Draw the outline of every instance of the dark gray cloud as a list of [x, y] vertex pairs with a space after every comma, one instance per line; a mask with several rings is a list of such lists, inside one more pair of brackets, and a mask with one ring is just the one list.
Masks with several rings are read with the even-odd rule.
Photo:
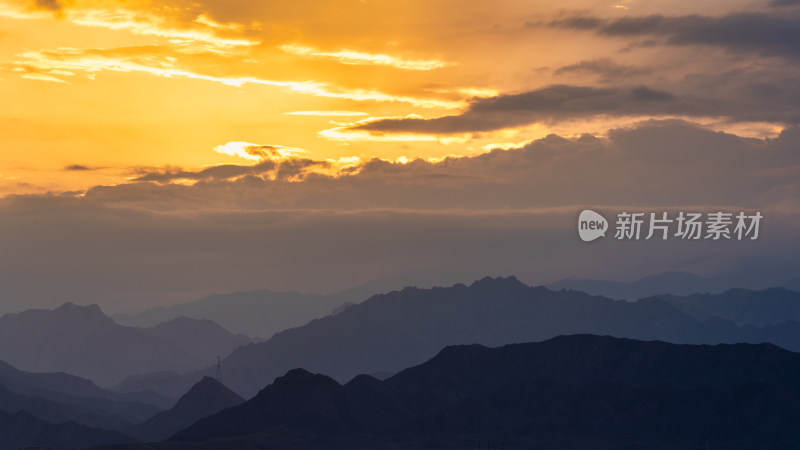
[[[278, 161], [265, 160], [253, 165], [240, 165], [230, 164], [218, 165], [197, 170], [188, 170], [180, 168], [169, 167], [161, 169], [145, 168], [140, 168], [135, 171], [136, 176], [130, 181], [139, 182], [171, 183], [178, 180], [212, 182], [236, 179], [248, 176], [263, 178], [272, 178], [281, 180], [303, 178], [309, 175], [307, 169], [314, 167], [327, 167], [331, 164], [326, 161], [315, 161], [310, 159], [293, 157]], [[260, 156], [269, 157], [260, 145], [257, 150]]]
[[94, 169], [88, 166], [83, 165], [79, 164], [72, 164], [65, 167], [64, 170], [69, 171], [87, 171], [94, 170]]
[[382, 133], [412, 133], [437, 134], [483, 132], [509, 128], [538, 122], [555, 123], [560, 121], [586, 118], [597, 115], [616, 116], [662, 116], [669, 115], [710, 116], [738, 114], [745, 116], [754, 116], [760, 112], [732, 110], [728, 102], [705, 99], [701, 97], [686, 98], [666, 91], [642, 85], [628, 88], [555, 85], [524, 93], [503, 95], [474, 101], [464, 113], [430, 119], [416, 118], [390, 118], [358, 123], [350, 129]]
[[[245, 175], [237, 178], [195, 176], [200, 181], [193, 186], [168, 184], [169, 178], [185, 178], [194, 172], [176, 169], [163, 178], [151, 178], [126, 185], [92, 188], [86, 194], [86, 198], [105, 203], [143, 207], [153, 204], [180, 210], [233, 204], [242, 209], [348, 209], [381, 208], [433, 209], [540, 208], [584, 203], [644, 205], [653, 203], [675, 205], [698, 204], [737, 204], [753, 206], [764, 205], [766, 200], [794, 203], [790, 194], [799, 184], [789, 168], [800, 167], [800, 128], [788, 128], [777, 138], [768, 140], [746, 139], [730, 134], [711, 131], [687, 122], [670, 120], [644, 122], [635, 127], [610, 130], [608, 139], [599, 139], [588, 135], [572, 140], [552, 135], [519, 149], [494, 151], [474, 157], [449, 158], [437, 163], [418, 160], [403, 164], [374, 160], [363, 163], [356, 174], [333, 177], [316, 174], [299, 178], [292, 176], [310, 163], [306, 161], [286, 162], [285, 176], [259, 175], [260, 169], [236, 166], [230, 174]], [[658, 92], [642, 91], [639, 95], [662, 101]], [[596, 186], [582, 191], [577, 186]]]
[[132, 181], [137, 182], [144, 181], [162, 183], [167, 183], [178, 180], [190, 180], [194, 181], [207, 180], [224, 180], [239, 177], [250, 174], [265, 174], [275, 169], [275, 163], [271, 161], [266, 161], [255, 165], [235, 165], [231, 164], [219, 165], [198, 170], [187, 170], [179, 168], [151, 169], [141, 168], [136, 171], [137, 175]]
[[[763, 56], [786, 58], [796, 62], [800, 61], [800, 48], [796, 44], [800, 39], [800, 17], [796, 14], [770, 14], [758, 12], [736, 13], [716, 17], [695, 15], [683, 16], [669, 16], [659, 15], [626, 17], [617, 19], [605, 19], [583, 16], [572, 16], [551, 21], [545, 25], [552, 27], [591, 31], [607, 36], [620, 37], [654, 37], [663, 38], [666, 45], [706, 45], [720, 47], [732, 52], [744, 52], [753, 53]], [[528, 28], [540, 25], [528, 23]]]
[[560, 67], [554, 71], [554, 75], [577, 74], [590, 74], [599, 76], [603, 80], [608, 81], [615, 80], [648, 74], [652, 73], [652, 69], [648, 68], [625, 65], [617, 63], [608, 58], [600, 58], [600, 59], [580, 61], [580, 62]]
[[770, 5], [774, 7], [800, 6], [800, 0], [771, 0]]
[[[442, 134], [484, 132], [538, 123], [551, 124], [600, 116], [631, 116], [652, 117], [675, 116], [723, 118], [730, 122], [769, 122], [779, 124], [800, 124], [800, 86], [796, 81], [800, 74], [797, 65], [779, 64], [770, 66], [738, 67], [717, 72], [709, 71], [700, 73], [688, 72], [675, 81], [660, 81], [659, 85], [643, 84], [624, 86], [580, 86], [563, 84], [549, 86], [527, 92], [477, 99], [462, 113], [429, 119], [414, 117], [380, 119], [352, 124], [351, 129], [377, 133], [405, 133]], [[614, 63], [608, 63], [608, 67], [614, 68]]]

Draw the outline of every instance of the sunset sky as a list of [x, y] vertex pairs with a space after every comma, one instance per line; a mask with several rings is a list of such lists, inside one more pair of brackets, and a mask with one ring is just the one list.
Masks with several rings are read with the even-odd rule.
[[[665, 270], [685, 270], [711, 275], [752, 266], [771, 271], [776, 278], [800, 275], [790, 240], [797, 223], [800, 170], [800, 0], [614, 1], [297, 0], [289, 2], [238, 0], [159, 1], [0, 0], [0, 83], [2, 143], [0, 154], [0, 292], [6, 311], [70, 300], [101, 303], [117, 310], [190, 299], [211, 292], [264, 288], [327, 292], [378, 279], [444, 284], [483, 275], [515, 273], [533, 284], [573, 276], [629, 279]], [[737, 245], [595, 246], [576, 243], [573, 225], [578, 210], [587, 205], [611, 211], [627, 208], [757, 209], [770, 212], [773, 227], [761, 242]], [[601, 263], [615, 257], [621, 264]]]

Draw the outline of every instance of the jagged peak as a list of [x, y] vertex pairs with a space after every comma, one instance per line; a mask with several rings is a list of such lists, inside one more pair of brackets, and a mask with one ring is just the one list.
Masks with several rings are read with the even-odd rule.
[[470, 288], [477, 289], [485, 289], [489, 288], [493, 289], [498, 288], [527, 288], [528, 286], [518, 280], [516, 276], [512, 275], [507, 277], [490, 277], [488, 276], [475, 281], [470, 286]]
[[472, 343], [474, 344], [454, 345], [449, 345], [443, 348], [436, 356], [436, 358], [441, 357], [448, 357], [464, 355], [468, 355], [478, 353], [490, 348], [480, 344]]
[[277, 386], [302, 385], [306, 386], [317, 385], [322, 385], [336, 387], [342, 386], [335, 380], [329, 376], [317, 373], [312, 373], [305, 369], [301, 368], [296, 368], [289, 371], [284, 375], [275, 379], [272, 386]]
[[218, 398], [222, 396], [239, 400], [244, 401], [241, 397], [214, 378], [205, 375], [203, 378], [192, 386], [187, 393], [182, 396], [176, 404], [176, 408], [183, 404], [195, 404], [211, 398]]
[[70, 301], [67, 301], [60, 306], [52, 310], [58, 312], [79, 311], [97, 313], [104, 315], [100, 307], [96, 304], [82, 305], [78, 305]]

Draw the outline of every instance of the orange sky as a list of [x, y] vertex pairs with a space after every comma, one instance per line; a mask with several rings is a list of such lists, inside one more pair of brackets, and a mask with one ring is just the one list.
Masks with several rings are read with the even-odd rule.
[[[507, 0], [493, 3], [449, 0], [432, 2], [359, 0], [272, 2], [170, 0], [166, 2], [57, 0], [15, 1], [0, 0], [0, 89], [3, 150], [0, 154], [0, 194], [81, 191], [93, 186], [123, 183], [143, 171], [175, 167], [195, 170], [218, 164], [253, 164], [259, 159], [236, 156], [237, 142], [291, 149], [286, 155], [329, 161], [328, 174], [373, 158], [404, 161], [419, 157], [434, 160], [450, 155], [476, 155], [492, 148], [518, 146], [551, 133], [567, 136], [588, 133], [603, 135], [610, 127], [642, 120], [648, 115], [591, 116], [562, 121], [539, 120], [490, 131], [421, 134], [359, 131], [346, 129], [353, 122], [414, 115], [426, 119], [463, 113], [476, 98], [531, 91], [557, 83], [599, 86], [606, 84], [596, 73], [557, 69], [587, 61], [612, 61], [615, 66], [632, 68], [629, 84], [660, 81], [663, 86], [679, 83], [687, 73], [729, 57], [721, 50], [709, 50], [707, 57], [688, 60], [682, 48], [631, 47], [632, 39], [600, 39], [592, 33], [538, 25], [573, 13], [611, 19], [652, 14], [716, 14], [748, 8], [755, 2], [680, 2], [625, 0], [618, 2], [577, 1], [558, 2]], [[754, 136], [776, 135], [782, 125], [760, 121], [721, 121], [713, 116], [695, 119], [719, 129], [742, 131]]]

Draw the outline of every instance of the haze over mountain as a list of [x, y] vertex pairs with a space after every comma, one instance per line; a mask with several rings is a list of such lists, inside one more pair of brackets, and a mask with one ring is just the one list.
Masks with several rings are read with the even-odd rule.
[[[686, 272], [669, 271], [649, 276], [630, 282], [573, 278], [561, 280], [547, 285], [549, 289], [558, 290], [563, 289], [579, 291], [595, 295], [601, 295], [615, 299], [636, 300], [647, 297], [668, 294], [682, 296], [698, 293], [721, 293], [733, 288], [758, 289], [763, 289], [771, 287], [760, 282], [746, 279], [741, 277], [736, 273], [727, 276], [716, 278], [709, 278]], [[800, 291], [800, 276], [787, 281], [781, 286], [793, 290]]]
[[[649, 340], [655, 339], [678, 343], [702, 343], [771, 342], [792, 350], [800, 350], [800, 323], [789, 322], [766, 327], [747, 325], [738, 326], [734, 322], [716, 318], [700, 321], [664, 301], [654, 298], [634, 302], [618, 301], [573, 291], [552, 291], [543, 287], [529, 287], [512, 277], [503, 279], [484, 278], [472, 284], [425, 290], [412, 288], [376, 296], [341, 312], [277, 334], [267, 342], [240, 347], [222, 361], [227, 384], [248, 399], [267, 382], [293, 368], [300, 367], [345, 381], [360, 373], [395, 372], [429, 358], [446, 345], [476, 343], [493, 346], [511, 343], [543, 340], [562, 334], [590, 333]], [[210, 369], [199, 373], [210, 375], [214, 371]]]
[[123, 380], [112, 388], [113, 391], [121, 393], [132, 393], [145, 391], [176, 399], [182, 396], [192, 385], [193, 380], [191, 377], [168, 371], [161, 371], [144, 374], [128, 376]]
[[244, 403], [244, 399], [211, 377], [205, 377], [197, 383], [170, 409], [159, 413], [141, 424], [126, 430], [127, 433], [145, 442], [160, 441], [191, 425], [198, 420], [216, 413], [224, 409]]
[[[326, 295], [291, 292], [278, 292], [267, 289], [253, 291], [210, 295], [188, 303], [152, 308], [136, 314], [120, 314], [113, 316], [122, 323], [134, 326], [150, 326], [182, 317], [212, 320], [231, 332], [266, 338], [282, 330], [302, 325], [313, 319], [325, 316], [350, 298], [349, 293]], [[367, 296], [352, 299], [358, 302]]]
[[695, 294], [687, 296], [662, 295], [658, 298], [680, 309], [689, 315], [699, 320], [705, 320], [712, 316], [733, 321], [738, 324], [751, 324], [761, 326], [778, 324], [792, 321], [800, 324], [800, 292], [781, 288], [771, 288], [760, 291], [755, 291], [744, 289], [732, 289], [720, 294]]
[[189, 319], [174, 320], [148, 329], [121, 326], [105, 315], [97, 305], [83, 306], [67, 303], [53, 310], [29, 310], [0, 317], [0, 359], [24, 370], [40, 372], [62, 371], [90, 379], [103, 386], [111, 386], [129, 375], [166, 370], [173, 371], [186, 371], [207, 365], [249, 339], [245, 337], [233, 335], [212, 322]]
[[782, 287], [784, 287], [788, 289], [800, 292], [800, 276], [798, 276], [790, 279], [784, 283], [783, 283]]
[[729, 287], [722, 282], [702, 277], [686, 272], [666, 272], [649, 276], [630, 282], [625, 282], [605, 280], [579, 279], [565, 279], [547, 285], [549, 289], [558, 290], [562, 289], [579, 291], [595, 295], [601, 295], [614, 299], [635, 300], [661, 294], [686, 295], [701, 292], [720, 292]]
[[[769, 344], [682, 345], [587, 335], [571, 335], [534, 343], [514, 344], [491, 349], [480, 345], [449, 346], [425, 363], [402, 371], [384, 381], [363, 374], [342, 385], [327, 376], [296, 368], [275, 380], [249, 401], [198, 421], [163, 443], [146, 447], [159, 450], [206, 448], [246, 449], [255, 448], [309, 449], [384, 448], [389, 449], [472, 448], [479, 442], [493, 447], [559, 449], [640, 448], [664, 449], [713, 447], [727, 448], [747, 442], [750, 448], [792, 448], [800, 443], [796, 426], [800, 417], [800, 355]], [[136, 449], [145, 447], [133, 445], [117, 448]]]
[[120, 430], [138, 423], [168, 407], [174, 400], [149, 392], [138, 392], [123, 394], [105, 390], [98, 387], [91, 381], [63, 373], [35, 373], [20, 371], [6, 363], [0, 361], [0, 410], [12, 413], [19, 411], [25, 411], [49, 422], [58, 423], [68, 420], [95, 427]]
[[177, 346], [184, 354], [195, 355], [198, 360], [213, 360], [215, 355], [220, 356], [225, 356], [238, 346], [254, 342], [254, 339], [243, 334], [234, 335], [218, 323], [208, 319], [199, 319], [183, 317], [178, 317], [148, 328], [141, 328], [142, 331], [161, 340]]

